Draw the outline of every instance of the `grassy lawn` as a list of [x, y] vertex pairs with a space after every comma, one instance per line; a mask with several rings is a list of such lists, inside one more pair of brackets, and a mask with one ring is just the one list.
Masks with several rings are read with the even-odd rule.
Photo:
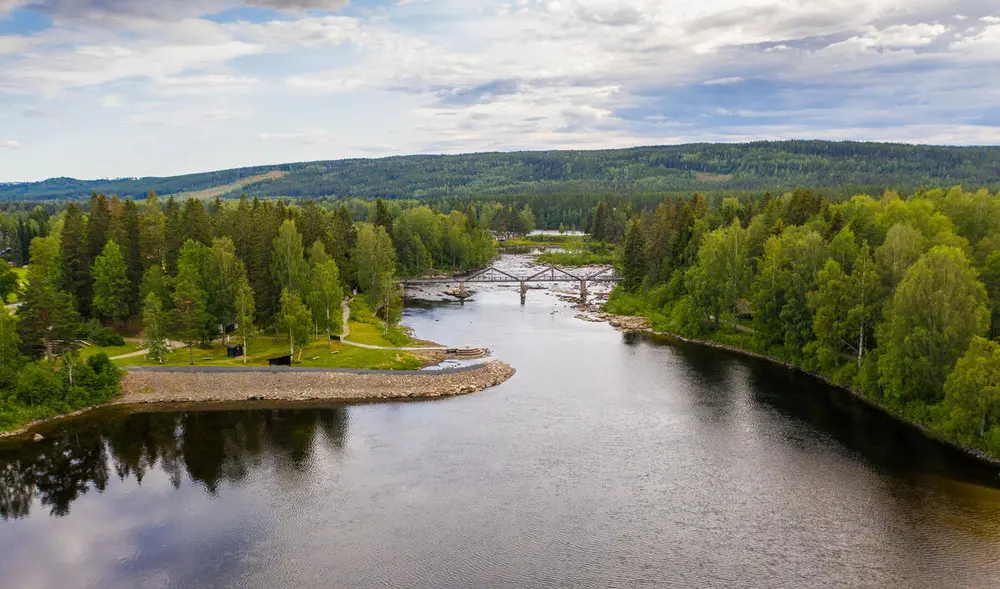
[[[313, 342], [303, 351], [301, 363], [297, 362], [293, 366], [324, 368], [350, 368], [404, 370], [419, 369], [422, 365], [421, 359], [411, 354], [384, 350], [373, 350], [353, 347], [337, 343], [332, 344], [332, 353], [328, 352], [326, 342], [321, 339]], [[266, 366], [269, 358], [288, 354], [289, 348], [286, 339], [263, 336], [248, 345], [247, 365]], [[229, 358], [225, 347], [221, 344], [216, 344], [207, 350], [195, 345], [194, 352], [194, 365], [213, 366], [244, 366], [242, 357]], [[115, 362], [121, 366], [154, 365], [177, 366], [185, 366], [190, 364], [190, 354], [188, 348], [180, 348], [169, 354], [163, 364], [148, 361], [144, 356], [128, 358]], [[295, 358], [299, 357], [298, 350]]]
[[126, 354], [137, 351], [142, 348], [137, 344], [128, 342], [123, 346], [118, 346], [102, 347], [93, 345], [80, 348], [79, 352], [81, 359], [86, 359], [100, 352], [104, 352], [110, 357]]
[[384, 322], [380, 319], [374, 316], [363, 298], [358, 297], [349, 303], [351, 310], [349, 323], [350, 329], [348, 340], [358, 343], [386, 347], [402, 347], [419, 346], [425, 343], [410, 338], [404, 330], [398, 327], [389, 328], [388, 335], [385, 335]]

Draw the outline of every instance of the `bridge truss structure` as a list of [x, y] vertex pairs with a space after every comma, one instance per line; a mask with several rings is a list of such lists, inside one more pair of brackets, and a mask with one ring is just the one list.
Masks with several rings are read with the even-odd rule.
[[471, 274], [459, 276], [415, 278], [404, 281], [402, 285], [458, 285], [458, 297], [467, 292], [465, 286], [469, 283], [497, 283], [520, 284], [521, 304], [525, 303], [529, 283], [547, 283], [570, 282], [579, 283], [581, 300], [585, 303], [587, 295], [587, 283], [613, 283], [620, 282], [621, 278], [616, 275], [613, 267], [607, 267], [586, 275], [578, 274], [556, 266], [547, 266], [529, 275], [518, 275], [493, 266], [490, 266]]

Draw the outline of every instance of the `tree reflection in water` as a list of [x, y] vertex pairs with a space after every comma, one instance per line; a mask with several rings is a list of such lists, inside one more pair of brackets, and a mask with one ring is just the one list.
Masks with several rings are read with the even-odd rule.
[[36, 497], [52, 516], [66, 516], [73, 502], [88, 492], [105, 490], [112, 474], [122, 480], [133, 478], [140, 484], [150, 470], [159, 469], [167, 473], [175, 489], [183, 483], [185, 474], [192, 481], [202, 484], [208, 494], [216, 495], [221, 485], [238, 485], [267, 461], [298, 471], [306, 470], [318, 442], [336, 451], [342, 450], [348, 421], [346, 408], [322, 409], [284, 409], [167, 413], [140, 413], [96, 416], [47, 433], [43, 441], [11, 443], [0, 447], [0, 516], [5, 520], [27, 517]]

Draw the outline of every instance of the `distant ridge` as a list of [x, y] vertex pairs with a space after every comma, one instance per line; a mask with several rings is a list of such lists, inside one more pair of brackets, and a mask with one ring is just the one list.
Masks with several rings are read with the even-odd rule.
[[901, 190], [961, 184], [968, 188], [1000, 189], [1000, 146], [957, 147], [865, 142], [776, 141], [729, 144], [690, 144], [619, 149], [472, 153], [460, 155], [416, 155], [369, 159], [351, 159], [259, 166], [169, 177], [130, 178], [88, 181], [61, 177], [33, 183], [0, 183], [0, 200], [82, 199], [95, 192], [142, 199], [151, 189], [162, 195], [195, 193], [229, 197], [245, 192], [251, 195], [297, 197], [371, 197], [427, 199], [445, 197], [551, 193], [637, 193], [744, 190], [783, 190], [798, 187], [866, 189], [896, 188]]

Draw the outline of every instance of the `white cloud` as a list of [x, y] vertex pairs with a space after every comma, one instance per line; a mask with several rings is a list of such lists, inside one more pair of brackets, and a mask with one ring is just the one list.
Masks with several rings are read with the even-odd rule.
[[707, 86], [720, 85], [725, 85], [739, 83], [744, 81], [744, 78], [740, 77], [724, 77], [722, 78], [717, 78], [705, 81], [701, 84]]
[[316, 129], [311, 131], [284, 133], [261, 133], [257, 136], [264, 141], [289, 141], [309, 145], [324, 143], [336, 140], [336, 136], [325, 129]]
[[[235, 5], [237, 0], [175, 0], [171, 2], [135, 2], [131, 0], [46, 0], [57, 26], [26, 36], [0, 36], [0, 115], [12, 136], [33, 132], [22, 111], [31, 106], [61, 113], [68, 122], [87, 122], [100, 113], [102, 130], [117, 131], [115, 149], [153, 138], [179, 153], [192, 154], [190, 136], [205, 133], [206, 147], [225, 140], [252, 154], [253, 163], [358, 154], [367, 146], [392, 145], [388, 151], [462, 151], [497, 148], [618, 145], [671, 140], [767, 135], [767, 128], [745, 126], [751, 117], [790, 121], [775, 133], [871, 129], [874, 116], [897, 128], [940, 123], [975, 138], [984, 136], [974, 122], [1000, 90], [993, 74], [1000, 50], [1000, 21], [983, 14], [983, 0], [684, 0], [512, 0], [497, 8], [465, 0], [405, 1], [343, 15], [312, 12], [342, 7], [341, 0], [253, 0], [245, 3], [286, 11], [272, 22], [216, 23], [202, 17]], [[0, 162], [0, 175], [46, 165], [8, 157]], [[108, 175], [140, 173], [128, 166], [149, 165], [130, 153]], [[209, 149], [195, 164], [213, 168], [231, 160]], [[140, 139], [129, 124], [151, 125]], [[754, 79], [755, 94], [736, 83]], [[50, 130], [54, 137], [70, 132], [67, 126]], [[973, 24], [962, 39], [951, 34]], [[704, 88], [732, 84], [726, 92]], [[957, 12], [970, 22], [956, 26]]]
[[11, 149], [18, 149], [22, 146], [18, 141], [12, 140], [2, 140], [0, 143], [0, 147]]

